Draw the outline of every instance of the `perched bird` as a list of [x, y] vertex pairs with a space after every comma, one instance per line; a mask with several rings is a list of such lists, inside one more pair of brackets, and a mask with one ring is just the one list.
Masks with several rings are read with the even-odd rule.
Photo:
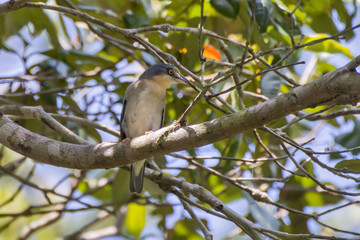
[[[121, 140], [123, 141], [140, 136], [159, 129], [163, 126], [165, 104], [166, 90], [172, 83], [188, 83], [187, 79], [182, 76], [175, 67], [167, 64], [156, 64], [147, 69], [139, 78], [139, 79], [130, 84], [125, 93], [120, 122], [120, 126]], [[131, 193], [141, 193], [143, 188], [144, 172], [146, 159], [131, 164], [130, 189]]]

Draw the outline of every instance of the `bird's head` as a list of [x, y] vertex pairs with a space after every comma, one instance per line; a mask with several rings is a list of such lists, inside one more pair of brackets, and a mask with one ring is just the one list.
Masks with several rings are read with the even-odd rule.
[[182, 76], [176, 68], [170, 65], [161, 63], [152, 66], [147, 69], [139, 78], [139, 80], [152, 80], [157, 82], [162, 85], [169, 85], [173, 83], [178, 82], [176, 83], [188, 84], [188, 80], [183, 76]]

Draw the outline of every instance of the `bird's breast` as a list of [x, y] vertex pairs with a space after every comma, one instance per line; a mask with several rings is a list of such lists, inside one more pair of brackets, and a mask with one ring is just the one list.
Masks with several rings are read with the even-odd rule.
[[159, 129], [161, 125], [162, 117], [162, 112], [165, 106], [165, 95], [160, 97], [153, 94], [147, 91], [143, 91], [142, 93], [138, 94], [138, 96], [132, 96], [130, 101], [128, 101], [125, 113], [126, 122], [127, 126], [127, 136], [131, 138], [143, 135], [148, 131], [154, 131]]

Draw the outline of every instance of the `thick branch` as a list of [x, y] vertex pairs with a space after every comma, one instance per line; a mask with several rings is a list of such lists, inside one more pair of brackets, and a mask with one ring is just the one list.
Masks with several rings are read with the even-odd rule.
[[298, 87], [277, 97], [235, 113], [203, 123], [181, 128], [170, 133], [166, 127], [148, 135], [139, 137], [124, 143], [104, 143], [83, 146], [56, 141], [31, 132], [14, 123], [4, 115], [0, 115], [0, 143], [11, 149], [37, 161], [57, 166], [82, 169], [105, 168], [110, 168], [125, 165], [147, 157], [201, 146], [234, 136], [242, 132], [259, 127], [297, 111], [311, 107], [329, 104], [354, 104], [360, 100], [360, 75], [354, 71], [354, 67], [360, 65], [360, 55], [346, 66], [329, 73], [303, 86]]
[[85, 139], [81, 138], [75, 134], [70, 130], [61, 124], [57, 121], [49, 114], [45, 112], [41, 106], [35, 107], [22, 106], [14, 105], [9, 105], [5, 106], [0, 106], [0, 111], [2, 111], [6, 113], [10, 112], [10, 114], [15, 114], [19, 116], [22, 116], [26, 118], [31, 118], [39, 120], [53, 130], [67, 141], [71, 143], [84, 144], [90, 144]]
[[16, 10], [22, 8], [26, 3], [30, 1], [31, 0], [11, 0], [1, 4], [0, 5], [0, 15], [6, 13], [10, 11]]

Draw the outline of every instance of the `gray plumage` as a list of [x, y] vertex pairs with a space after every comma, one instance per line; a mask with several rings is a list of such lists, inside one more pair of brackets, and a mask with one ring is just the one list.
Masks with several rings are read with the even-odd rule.
[[[164, 64], [156, 64], [147, 69], [139, 78], [139, 79], [130, 84], [126, 91], [121, 115], [120, 126], [121, 140], [128, 138], [134, 138], [145, 134], [145, 132], [158, 130], [163, 126], [163, 122], [165, 105], [166, 89], [173, 83], [187, 83], [187, 81], [175, 68], [170, 65]], [[130, 189], [131, 193], [141, 193], [143, 188], [144, 173], [146, 158], [142, 160], [131, 164]]]

